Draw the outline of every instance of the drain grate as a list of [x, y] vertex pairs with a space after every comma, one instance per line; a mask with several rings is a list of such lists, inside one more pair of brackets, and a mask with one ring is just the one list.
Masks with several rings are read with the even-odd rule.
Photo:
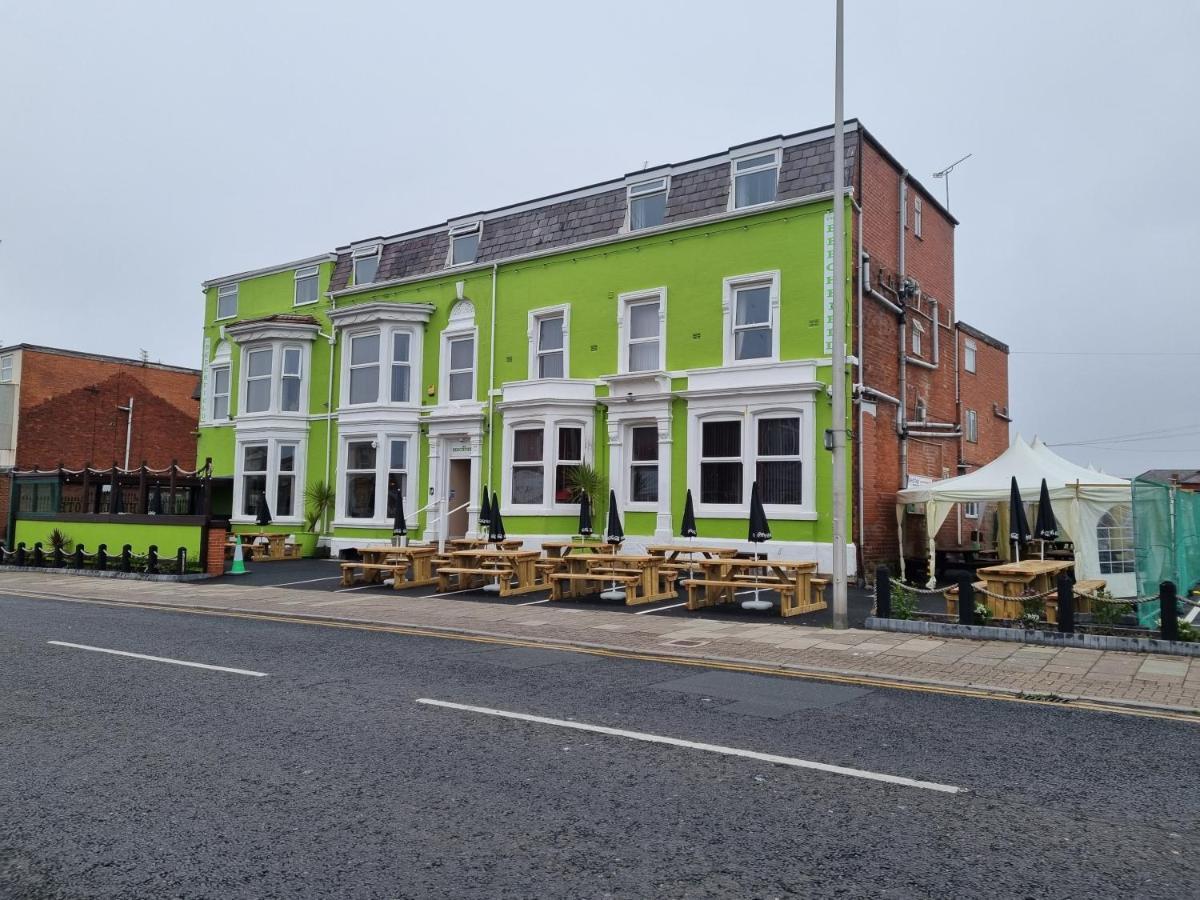
[[686, 639], [676, 639], [663, 642], [666, 645], [685, 648], [695, 648], [704, 646], [712, 642], [708, 640]]

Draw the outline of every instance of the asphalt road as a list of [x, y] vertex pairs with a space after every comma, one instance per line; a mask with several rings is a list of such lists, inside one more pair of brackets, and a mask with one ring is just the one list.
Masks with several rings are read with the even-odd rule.
[[[0, 898], [809, 897], [1194, 897], [1200, 878], [1200, 792], [1195, 775], [1198, 725], [1147, 718], [739, 673], [566, 652], [308, 625], [0, 597]], [[420, 703], [422, 698], [786, 757], [964, 789], [955, 793], [605, 733]], [[183, 666], [54, 645], [53, 640], [265, 673], [265, 677]]]

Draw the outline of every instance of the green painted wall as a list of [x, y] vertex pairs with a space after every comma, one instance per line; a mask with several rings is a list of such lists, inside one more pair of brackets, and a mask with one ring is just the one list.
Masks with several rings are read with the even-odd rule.
[[[811, 359], [823, 356], [823, 219], [830, 202], [767, 211], [750, 217], [499, 266], [496, 275], [497, 296], [495, 385], [528, 379], [528, 312], [544, 307], [570, 304], [569, 377], [594, 379], [618, 370], [617, 297], [623, 293], [665, 287], [667, 291], [666, 336], [667, 368], [672, 372], [723, 365], [722, 282], [727, 277], [771, 270], [780, 271], [781, 309], [781, 360]], [[477, 399], [487, 402], [493, 270], [483, 268], [471, 272], [456, 271], [407, 285], [387, 287], [338, 300], [338, 308], [373, 301], [430, 303], [435, 309], [425, 335], [419, 394], [424, 408], [438, 404], [440, 337], [457, 296], [456, 282], [464, 282], [463, 294], [475, 303], [477, 336]], [[823, 393], [818, 399], [814, 430], [818, 520], [772, 522], [777, 539], [829, 541], [832, 532], [828, 502], [831, 458], [821, 445], [821, 435], [830, 425], [830, 403]], [[328, 332], [327, 301], [293, 310], [293, 274], [289, 271], [242, 281], [239, 293], [239, 319], [293, 311], [314, 315]], [[673, 402], [671, 505], [676, 521], [681, 516], [687, 484], [687, 406], [683, 400]], [[330, 364], [334, 366], [333, 398], [338, 398], [341, 343], [332, 359], [327, 342], [319, 338], [313, 345], [308, 409], [315, 416], [325, 415]], [[198, 457], [212, 456], [217, 475], [233, 475], [233, 427], [202, 427]], [[501, 494], [503, 420], [496, 412], [484, 440], [485, 467], [480, 482]], [[575, 517], [504, 517], [511, 533], [573, 533]], [[306, 470], [309, 484], [324, 477], [326, 438], [324, 418], [311, 421]], [[745, 538], [745, 523], [740, 520], [700, 520], [702, 535]], [[597, 411], [593, 440], [596, 467], [607, 470], [607, 442], [602, 410]], [[626, 517], [626, 532], [633, 535], [653, 533], [654, 515], [640, 512]], [[217, 345], [216, 289], [207, 292], [205, 334]], [[422, 465], [416, 494], [422, 505], [428, 500], [429, 474]], [[375, 529], [345, 529], [344, 537], [387, 537]], [[333, 264], [321, 265], [320, 290], [324, 296]], [[687, 377], [672, 377], [672, 390], [687, 390]], [[238, 385], [238, 355], [235, 351], [231, 384]], [[428, 458], [428, 440], [420, 439], [420, 458]], [[820, 379], [829, 381], [827, 366], [817, 372]], [[336, 455], [336, 420], [330, 443]], [[851, 302], [848, 279], [845, 300]]]
[[119, 554], [124, 544], [130, 544], [134, 554], [145, 554], [150, 545], [157, 545], [161, 557], [172, 557], [181, 546], [187, 548], [190, 560], [199, 559], [202, 530], [200, 525], [158, 525], [97, 522], [69, 522], [34, 519], [17, 519], [15, 529], [14, 543], [23, 541], [30, 550], [38, 540], [43, 543], [43, 550], [50, 551], [49, 534], [56, 528], [69, 537], [74, 544], [83, 544], [86, 553], [95, 553], [100, 543], [105, 543], [110, 555]]

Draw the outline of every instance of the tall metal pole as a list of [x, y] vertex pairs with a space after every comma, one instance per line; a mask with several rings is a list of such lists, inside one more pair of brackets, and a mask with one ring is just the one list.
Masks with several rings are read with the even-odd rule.
[[833, 277], [832, 422], [832, 499], [833, 627], [839, 629], [848, 628], [847, 601], [847, 536], [846, 399], [846, 369], [845, 350], [846, 338], [845, 241], [843, 74], [843, 0], [836, 0], [835, 75], [833, 177]]

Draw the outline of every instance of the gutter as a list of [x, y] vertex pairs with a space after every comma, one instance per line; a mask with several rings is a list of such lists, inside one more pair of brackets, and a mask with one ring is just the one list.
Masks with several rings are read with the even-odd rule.
[[[331, 473], [332, 404], [333, 379], [335, 363], [337, 336], [337, 329], [331, 322], [329, 335], [318, 331], [318, 335], [327, 339], [330, 350], [326, 411], [325, 486], [329, 489]], [[336, 301], [331, 294], [327, 294], [330, 313], [336, 308]], [[328, 529], [328, 521], [321, 524]], [[336, 518], [336, 510], [334, 514]]]
[[[495, 401], [495, 382], [494, 378], [497, 305], [497, 284], [499, 263], [493, 263], [491, 277], [491, 298], [489, 348], [488, 414], [487, 426], [488, 444], [488, 470], [487, 474], [490, 481], [494, 473], [494, 423]], [[490, 491], [494, 492], [495, 485], [493, 484]], [[478, 530], [478, 520], [476, 526]]]

